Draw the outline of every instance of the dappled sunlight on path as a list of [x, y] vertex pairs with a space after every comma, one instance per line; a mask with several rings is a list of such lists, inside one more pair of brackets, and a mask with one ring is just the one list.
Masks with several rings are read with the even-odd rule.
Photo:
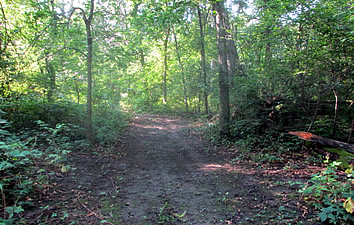
[[[308, 222], [303, 218], [310, 212], [305, 208], [300, 208], [298, 199], [294, 192], [297, 188], [285, 185], [294, 174], [290, 169], [276, 168], [259, 170], [247, 161], [235, 161], [230, 164], [230, 158], [220, 150], [211, 145], [198, 134], [194, 133], [188, 121], [175, 117], [137, 114], [116, 147], [110, 151], [101, 147], [94, 153], [88, 152], [70, 155], [70, 160], [75, 170], [70, 170], [64, 176], [56, 178], [60, 184], [53, 195], [47, 197], [59, 199], [62, 206], [61, 211], [70, 212], [68, 218], [78, 224], [99, 224], [146, 225], [166, 224], [177, 225], [182, 224], [205, 225], [238, 224], [294, 224], [294, 221], [306, 221], [302, 224], [317, 224], [312, 222]], [[310, 173], [314, 168], [305, 168], [302, 173]], [[40, 209], [38, 213], [43, 214]], [[53, 203], [56, 208], [57, 203]]]
[[[123, 160], [129, 163], [126, 171], [120, 192], [120, 199], [124, 202], [120, 220], [121, 224], [159, 224], [164, 219], [168, 219], [175, 224], [252, 224], [256, 223], [255, 217], [262, 210], [268, 212], [257, 219], [259, 223], [273, 224], [279, 224], [278, 221], [269, 223], [270, 217], [274, 216], [289, 190], [288, 187], [278, 187], [270, 185], [269, 176], [261, 177], [257, 176], [257, 170], [237, 163], [229, 163], [224, 157], [207, 155], [208, 143], [196, 135], [190, 135], [188, 121], [166, 116], [158, 116], [143, 114], [138, 114], [132, 122], [126, 142], [130, 144], [126, 148], [127, 157]], [[289, 210], [297, 211], [297, 204], [288, 204]], [[279, 181], [285, 179], [279, 177]], [[272, 176], [277, 174], [268, 174]]]
[[230, 172], [246, 174], [250, 175], [254, 175], [256, 171], [248, 168], [243, 168], [239, 166], [234, 165], [229, 163], [225, 163], [223, 164], [204, 164], [200, 166], [200, 170], [205, 171], [221, 171], [230, 173]]

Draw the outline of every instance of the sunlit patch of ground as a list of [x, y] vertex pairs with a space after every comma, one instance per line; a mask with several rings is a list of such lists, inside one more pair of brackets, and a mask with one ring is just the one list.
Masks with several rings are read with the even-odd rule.
[[301, 205], [301, 201], [297, 194], [296, 187], [289, 186], [289, 182], [297, 181], [300, 176], [309, 176], [317, 171], [318, 167], [297, 165], [297, 160], [290, 161], [281, 165], [270, 164], [266, 167], [248, 160], [232, 160], [237, 149], [211, 147], [198, 135], [191, 135], [188, 125], [188, 121], [171, 117], [139, 114], [131, 123], [130, 127], [118, 146], [111, 151], [105, 149], [92, 153], [72, 153], [70, 162], [75, 169], [57, 177], [58, 186], [52, 193], [44, 195], [35, 210], [26, 216], [34, 224], [69, 224], [73, 222], [77, 224], [210, 224], [305, 224], [312, 225], [317, 224], [306, 217], [313, 214]]
[[[139, 128], [146, 129], [158, 129], [164, 131], [172, 132], [183, 128], [186, 125], [182, 125], [178, 124], [179, 120], [175, 119], [157, 118], [152, 118], [154, 119], [146, 120], [145, 123], [133, 123], [134, 126]], [[136, 116], [135, 118], [136, 120], [143, 119], [146, 115], [142, 116]]]
[[228, 163], [224, 163], [226, 164], [202, 164], [199, 169], [203, 171], [209, 172], [214, 171], [222, 171], [230, 173], [234, 172], [236, 173], [240, 173], [249, 175], [253, 175], [255, 174], [255, 170], [247, 168], [243, 168], [237, 165], [235, 165]]

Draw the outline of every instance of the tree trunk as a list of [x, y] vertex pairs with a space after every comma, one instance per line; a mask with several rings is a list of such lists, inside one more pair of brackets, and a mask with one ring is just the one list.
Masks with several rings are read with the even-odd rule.
[[265, 34], [265, 38], [267, 41], [265, 47], [265, 65], [267, 70], [269, 70], [271, 67], [271, 62], [272, 56], [271, 47], [270, 36], [271, 32], [269, 26], [266, 29]]
[[199, 19], [200, 37], [200, 44], [201, 50], [200, 48], [201, 58], [202, 77], [203, 79], [203, 94], [204, 100], [205, 114], [208, 115], [209, 115], [208, 93], [208, 88], [209, 86], [207, 80], [206, 60], [205, 53], [205, 46], [204, 35], [202, 19], [201, 11], [199, 6], [197, 6], [198, 17]]
[[80, 92], [79, 85], [75, 80], [75, 88], [77, 99], [77, 104], [80, 104]]
[[167, 102], [167, 79], [168, 61], [168, 40], [170, 32], [170, 27], [169, 25], [166, 32], [166, 36], [164, 40], [164, 65], [163, 82], [163, 104], [166, 104]]
[[185, 76], [183, 62], [182, 64], [181, 58], [179, 52], [179, 50], [177, 38], [175, 30], [173, 28], [173, 32], [175, 41], [175, 45], [177, 57], [179, 63], [181, 68], [182, 80], [183, 90], [184, 98], [185, 108], [186, 106], [186, 111], [189, 111], [188, 99], [187, 92]]
[[[146, 104], [149, 105], [150, 101], [150, 95], [149, 82], [147, 78], [145, 77], [144, 76], [144, 81], [145, 89], [147, 93], [147, 99]], [[145, 65], [145, 57], [143, 49], [140, 49], [139, 53], [140, 55], [141, 71], [143, 73], [144, 73]]]
[[335, 136], [336, 132], [337, 122], [338, 106], [338, 95], [335, 89], [333, 89], [333, 91], [335, 98], [334, 116], [333, 122], [332, 135], [333, 136]]
[[[267, 25], [265, 31], [265, 38], [266, 42], [265, 47], [265, 64], [266, 70], [268, 70], [269, 71], [271, 67], [272, 52], [271, 51], [271, 36], [270, 38], [271, 32], [271, 26], [269, 25]], [[268, 6], [268, 2], [269, 4], [270, 0], [264, 0], [264, 3], [267, 8]]]
[[232, 37], [231, 32], [231, 26], [228, 20], [227, 14], [225, 11], [225, 22], [226, 36], [227, 56], [228, 74], [230, 82], [230, 86], [232, 87], [234, 86], [234, 82], [235, 76], [236, 78], [238, 74], [241, 74], [241, 67], [239, 58], [235, 42]]
[[52, 63], [48, 58], [48, 54], [45, 59], [46, 65], [47, 75], [48, 73], [49, 78], [49, 82], [47, 96], [48, 102], [52, 103], [54, 101], [53, 96], [55, 91], [56, 85], [56, 77], [53, 64]]
[[217, 33], [218, 58], [219, 70], [219, 82], [220, 104], [220, 111], [219, 124], [220, 134], [229, 134], [229, 128], [228, 128], [230, 117], [229, 94], [229, 79], [228, 75], [227, 54], [226, 34], [226, 30], [225, 21], [226, 17], [224, 5], [224, 1], [213, 1], [212, 3], [213, 9], [216, 13], [215, 18]]
[[[45, 60], [47, 73], [49, 77], [49, 82], [47, 96], [48, 102], [51, 103], [54, 101], [53, 97], [56, 87], [56, 76], [53, 63], [50, 59], [50, 53], [49, 51], [45, 51]], [[51, 9], [53, 24], [54, 35], [55, 37], [57, 33], [56, 28], [57, 30], [57, 18], [55, 9], [54, 0], [49, 1], [51, 5]]]
[[88, 47], [87, 64], [87, 77], [88, 81], [87, 88], [87, 139], [92, 143], [94, 143], [94, 139], [92, 121], [92, 60], [93, 56], [92, 39], [92, 35], [91, 26], [93, 17], [94, 7], [94, 0], [91, 0], [91, 4], [90, 13], [88, 19], [84, 14], [84, 19], [86, 27], [87, 43]]
[[324, 137], [318, 136], [308, 132], [287, 132], [290, 134], [298, 136], [300, 139], [313, 142], [319, 143], [323, 145], [343, 149], [353, 154], [354, 154], [354, 146], [350, 144], [335, 140], [326, 138]]

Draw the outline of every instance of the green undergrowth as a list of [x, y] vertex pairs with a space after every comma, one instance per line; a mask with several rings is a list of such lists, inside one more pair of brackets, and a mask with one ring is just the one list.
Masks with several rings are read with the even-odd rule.
[[131, 114], [107, 108], [95, 108], [95, 112], [93, 116], [93, 123], [95, 135], [97, 141], [99, 145], [105, 145], [105, 146], [113, 144], [121, 134], [123, 130], [128, 124], [129, 119], [131, 118]]
[[[0, 178], [0, 224], [27, 223], [21, 220], [22, 216], [26, 210], [29, 210], [36, 205], [36, 200], [43, 189], [47, 189], [52, 186], [51, 179], [56, 173], [64, 173], [71, 169], [71, 167], [66, 160], [68, 155], [78, 151], [93, 151], [96, 147], [86, 141], [85, 136], [85, 106], [78, 104], [61, 102], [55, 103], [51, 103], [36, 101], [27, 101], [21, 100], [13, 103], [4, 102], [0, 102]], [[93, 119], [93, 125], [98, 146], [113, 146], [117, 139], [129, 120], [129, 115], [108, 107], [94, 108]]]
[[[59, 101], [54, 103], [50, 103], [41, 100], [27, 99], [24, 98], [14, 102], [0, 102], [0, 108], [6, 113], [1, 116], [8, 121], [11, 121], [11, 126], [7, 128], [11, 131], [16, 132], [26, 129], [36, 129], [36, 121], [40, 120], [46, 123], [50, 127], [54, 127], [58, 124], [71, 124], [79, 128], [75, 134], [75, 139], [82, 139], [86, 138], [85, 129], [87, 121], [86, 116], [86, 105], [71, 102]], [[121, 111], [108, 105], [102, 105], [98, 106], [95, 106], [93, 110], [92, 120], [96, 142], [100, 145], [109, 145], [114, 143], [121, 132], [127, 124], [130, 118], [130, 114]]]
[[41, 120], [47, 124], [52, 127], [59, 123], [66, 124], [71, 124], [79, 126], [83, 126], [85, 122], [85, 106], [82, 104], [78, 104], [70, 102], [63, 101], [59, 101], [54, 103], [49, 103], [45, 101], [41, 100], [23, 98], [16, 101], [10, 102], [5, 101], [1, 102], [0, 100], [0, 109], [7, 113], [2, 115], [2, 118], [11, 121], [11, 126], [9, 129], [16, 132], [19, 130], [28, 129], [35, 129], [37, 125], [35, 121]]
[[24, 130], [18, 133], [9, 132], [8, 130], [12, 124], [3, 119], [0, 119], [2, 127], [0, 131], [0, 173], [1, 179], [0, 183], [1, 205], [0, 222], [6, 224], [15, 223], [19, 218], [22, 212], [32, 207], [34, 203], [33, 197], [49, 184], [52, 176], [56, 173], [64, 173], [71, 168], [66, 162], [66, 158], [69, 153], [76, 148], [81, 148], [86, 145], [85, 141], [79, 140], [70, 140], [77, 127], [67, 124], [58, 124], [53, 128], [41, 121], [36, 121], [37, 129]]
[[[213, 144], [227, 146], [229, 152], [234, 152], [232, 162], [243, 160], [251, 161], [260, 168], [279, 166], [286, 170], [290, 167], [294, 170], [302, 168], [304, 164], [313, 164], [322, 165], [323, 157], [306, 152], [307, 156], [304, 160], [302, 146], [302, 141], [295, 137], [289, 135], [282, 130], [272, 129], [266, 127], [261, 119], [241, 119], [230, 124], [230, 133], [226, 136], [221, 136], [216, 123], [200, 120], [195, 123], [195, 129], [202, 131], [205, 135]], [[319, 220], [331, 224], [350, 224], [354, 222], [353, 209], [354, 211], [354, 197], [353, 189], [354, 179], [353, 167], [347, 164], [354, 158], [346, 152], [340, 151], [338, 160], [343, 162], [333, 162], [322, 172], [314, 174], [299, 191], [301, 192], [305, 201], [319, 212], [318, 215]]]
[[343, 149], [333, 148], [325, 148], [325, 150], [334, 154], [338, 156], [339, 157], [335, 160], [340, 163], [339, 166], [340, 168], [344, 170], [349, 169], [353, 168], [352, 167], [350, 164], [353, 159], [354, 161], [354, 154], [350, 153]]
[[338, 169], [341, 163], [334, 162], [329, 164], [327, 168], [324, 171], [314, 174], [308, 182], [303, 187], [300, 191], [302, 193], [305, 200], [319, 211], [318, 216], [321, 220], [321, 222], [326, 222], [332, 224], [354, 224], [354, 217], [353, 213], [354, 209], [354, 193], [353, 189], [354, 177], [354, 173], [353, 169], [348, 169], [344, 173]]
[[221, 136], [218, 129], [217, 123], [203, 122], [198, 122], [195, 129], [202, 131], [205, 135], [213, 144], [218, 145], [228, 146], [232, 149], [238, 149], [234, 151], [238, 157], [233, 160], [250, 159], [258, 164], [266, 164], [278, 162], [285, 162], [287, 159], [301, 150], [301, 140], [285, 133], [274, 130], [262, 131], [263, 127], [261, 120], [240, 120], [233, 122], [230, 126], [230, 133], [226, 136]]
[[187, 212], [187, 210], [186, 210], [179, 214], [178, 212], [177, 214], [176, 208], [175, 210], [167, 200], [162, 207], [161, 207], [157, 213], [158, 219], [158, 224], [174, 224], [179, 221], [183, 220]]

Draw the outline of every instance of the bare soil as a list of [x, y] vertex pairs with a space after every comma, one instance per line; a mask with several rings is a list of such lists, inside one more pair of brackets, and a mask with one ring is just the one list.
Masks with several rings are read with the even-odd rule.
[[252, 164], [246, 161], [231, 162], [227, 149], [213, 147], [190, 127], [190, 121], [175, 117], [140, 114], [135, 116], [122, 139], [111, 149], [98, 149], [93, 153], [86, 152], [72, 153], [68, 160], [74, 169], [62, 174], [56, 174], [53, 184], [40, 195], [36, 207], [25, 217], [34, 224], [138, 224], [240, 224], [318, 224], [314, 218], [314, 213], [301, 202], [297, 185], [288, 185], [308, 177], [315, 168], [304, 168], [290, 171], [280, 168], [268, 170], [254, 168]]

